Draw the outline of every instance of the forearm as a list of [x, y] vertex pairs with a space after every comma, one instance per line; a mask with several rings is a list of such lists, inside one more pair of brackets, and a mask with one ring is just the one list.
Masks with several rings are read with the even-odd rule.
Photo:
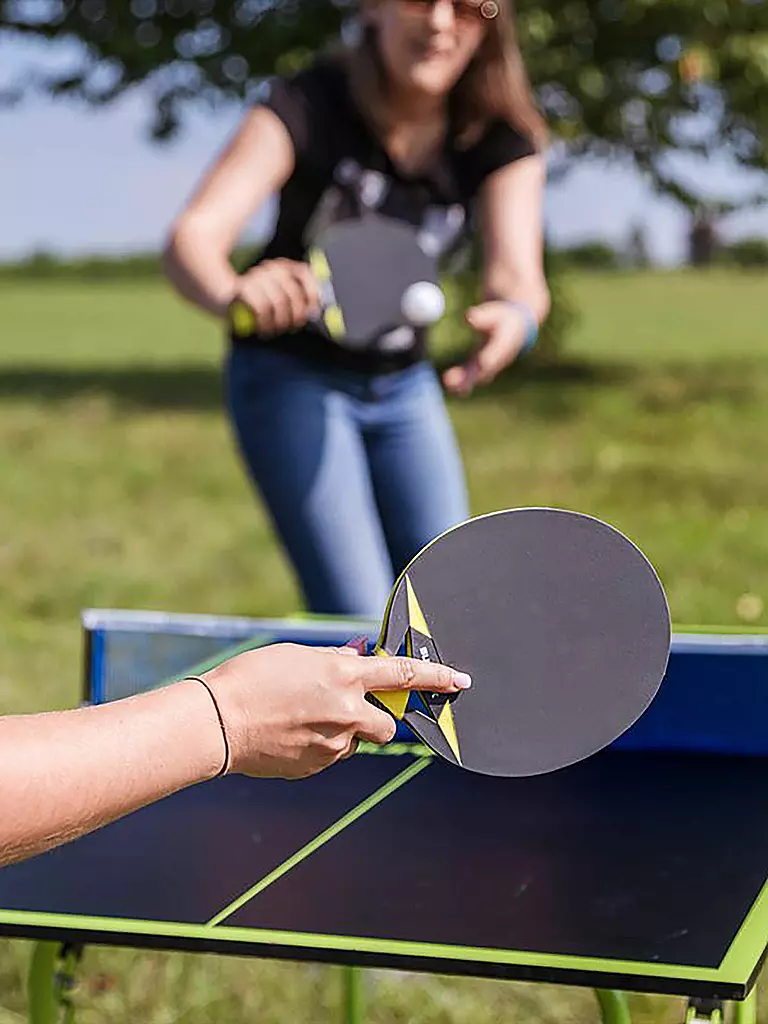
[[163, 264], [166, 275], [173, 286], [188, 301], [217, 317], [224, 317], [234, 297], [238, 281], [238, 277], [223, 248], [192, 225], [185, 225], [173, 231], [163, 255]]
[[291, 136], [280, 118], [267, 108], [256, 106], [245, 117], [235, 136], [207, 173], [194, 195], [176, 220], [164, 253], [164, 267], [169, 280], [184, 298], [215, 316], [224, 317], [236, 293], [239, 277], [230, 264], [230, 255], [248, 222], [270, 197], [280, 191], [293, 172], [295, 159]]
[[483, 294], [485, 300], [502, 300], [525, 303], [532, 311], [540, 324], [546, 319], [550, 311], [551, 303], [550, 293], [545, 278], [537, 273], [522, 275], [497, 265], [491, 265], [485, 268], [483, 276]]
[[491, 175], [485, 184], [481, 201], [481, 221], [483, 236], [483, 284], [486, 300], [498, 299], [522, 302], [528, 305], [540, 323], [546, 319], [550, 308], [550, 298], [544, 267], [543, 198], [546, 179], [546, 166], [540, 155], [517, 161]]
[[38, 715], [0, 718], [0, 864], [30, 856], [77, 837], [185, 787], [216, 776], [224, 760], [224, 742], [213, 702], [200, 682], [189, 681], [106, 705]]

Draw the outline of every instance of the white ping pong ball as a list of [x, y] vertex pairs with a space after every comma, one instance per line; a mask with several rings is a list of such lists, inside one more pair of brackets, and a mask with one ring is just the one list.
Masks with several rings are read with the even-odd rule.
[[403, 295], [401, 305], [401, 311], [407, 322], [414, 326], [424, 326], [434, 323], [441, 318], [445, 311], [445, 297], [439, 286], [430, 282], [422, 281], [409, 286]]

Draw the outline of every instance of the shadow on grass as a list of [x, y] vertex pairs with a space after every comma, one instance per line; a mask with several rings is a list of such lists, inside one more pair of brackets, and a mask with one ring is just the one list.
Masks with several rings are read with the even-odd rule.
[[[734, 405], [755, 400], [768, 378], [764, 362], [729, 360], [700, 364], [687, 363], [638, 365], [563, 359], [553, 363], [515, 363], [490, 385], [476, 391], [471, 401], [509, 402], [545, 418], [563, 418], [583, 409], [591, 394], [616, 388], [632, 393], [634, 401], [649, 412], [713, 400]], [[121, 408], [157, 410], [167, 409], [213, 411], [224, 408], [222, 372], [216, 365], [138, 365], [93, 368], [65, 366], [0, 365], [0, 401], [14, 400], [56, 403], [100, 395]], [[449, 364], [436, 365], [439, 373]]]
[[[638, 374], [633, 366], [561, 359], [557, 362], [520, 362], [509, 367], [490, 384], [474, 391], [470, 401], [514, 406], [519, 410], [549, 420], [566, 419], [578, 414], [591, 393], [619, 387], [630, 387]], [[437, 365], [438, 372], [442, 372], [451, 362]]]
[[14, 400], [56, 403], [92, 396], [102, 396], [125, 408], [143, 409], [216, 410], [223, 406], [222, 375], [217, 368], [203, 365], [167, 366], [137, 365], [133, 366], [92, 368], [16, 365], [0, 367], [0, 401]]
[[508, 401], [544, 416], [566, 416], [582, 409], [597, 392], [623, 391], [641, 411], [669, 411], [691, 405], [715, 402], [730, 406], [739, 406], [756, 401], [763, 401], [768, 387], [768, 367], [765, 362], [752, 359], [726, 359], [708, 362], [620, 363], [566, 359], [550, 363], [513, 364], [490, 385], [477, 392], [495, 401]]
[[[87, 368], [89, 367], [17, 365], [0, 366], [0, 400], [38, 401], [44, 403], [57, 403], [95, 395], [105, 397], [126, 408], [216, 410], [223, 404], [223, 384], [221, 371], [217, 367], [204, 365], [158, 365], [139, 365]], [[585, 363], [560, 363], [549, 366], [533, 366], [507, 372], [488, 388], [476, 393], [476, 399], [532, 392], [555, 403], [567, 400], [567, 394], [575, 388], [616, 384], [631, 378], [632, 370]]]

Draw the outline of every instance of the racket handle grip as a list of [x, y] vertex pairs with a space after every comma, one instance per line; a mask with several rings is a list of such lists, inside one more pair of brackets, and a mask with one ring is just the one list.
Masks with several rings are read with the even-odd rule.
[[245, 337], [253, 333], [256, 329], [257, 324], [256, 317], [252, 310], [243, 301], [236, 300], [229, 306], [228, 321], [233, 333], [238, 337]]
[[[374, 698], [377, 703], [390, 713], [397, 721], [401, 721], [404, 716], [410, 694], [410, 690], [396, 690], [392, 691], [374, 691], [369, 695]], [[373, 656], [389, 657], [389, 653], [382, 648], [377, 646], [373, 652]]]
[[[257, 328], [257, 320], [255, 315], [248, 305], [239, 300], [235, 300], [229, 308], [228, 319], [229, 326], [236, 337], [246, 337], [254, 333]], [[343, 319], [335, 306], [324, 302], [321, 312], [310, 318], [310, 322], [325, 325], [332, 337], [339, 337], [344, 333]]]

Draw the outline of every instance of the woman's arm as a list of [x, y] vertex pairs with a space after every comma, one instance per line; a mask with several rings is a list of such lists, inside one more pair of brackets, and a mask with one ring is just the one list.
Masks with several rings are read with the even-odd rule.
[[466, 318], [471, 327], [484, 336], [479, 348], [465, 364], [448, 369], [444, 377], [445, 387], [457, 394], [468, 395], [475, 385], [489, 382], [516, 357], [524, 345], [530, 324], [524, 309], [515, 309], [510, 303], [522, 303], [539, 325], [546, 317], [550, 307], [550, 298], [543, 264], [543, 198], [546, 175], [543, 157], [536, 155], [513, 162], [489, 175], [483, 185], [479, 199], [479, 220], [483, 249], [483, 302], [467, 311]]
[[541, 324], [549, 312], [550, 296], [544, 272], [543, 253], [543, 201], [546, 175], [543, 157], [536, 155], [513, 163], [490, 175], [483, 188], [480, 199], [480, 219], [483, 242], [483, 286], [485, 300], [500, 299], [525, 302]]
[[257, 107], [246, 116], [234, 137], [204, 177], [200, 185], [173, 225], [164, 254], [164, 269], [170, 281], [184, 298], [215, 316], [224, 317], [239, 288], [239, 279], [230, 262], [230, 255], [249, 220], [270, 196], [280, 190], [293, 172], [295, 156], [290, 136], [283, 122], [269, 108]]
[[223, 741], [213, 702], [200, 682], [188, 681], [154, 692], [100, 706], [43, 714], [0, 718], [0, 864], [27, 857], [74, 838], [186, 786], [215, 776], [223, 761]]
[[156, 691], [104, 705], [52, 713], [0, 718], [0, 865], [28, 857], [78, 837], [180, 789], [216, 776], [223, 768], [250, 776], [298, 778], [310, 775], [353, 753], [358, 739], [385, 744], [395, 732], [393, 719], [365, 699], [367, 691], [417, 688], [451, 693], [469, 684], [467, 678], [446, 667], [403, 658], [360, 657], [352, 647], [340, 650], [280, 644], [238, 655], [202, 676], [210, 690], [198, 680], [186, 680]]

